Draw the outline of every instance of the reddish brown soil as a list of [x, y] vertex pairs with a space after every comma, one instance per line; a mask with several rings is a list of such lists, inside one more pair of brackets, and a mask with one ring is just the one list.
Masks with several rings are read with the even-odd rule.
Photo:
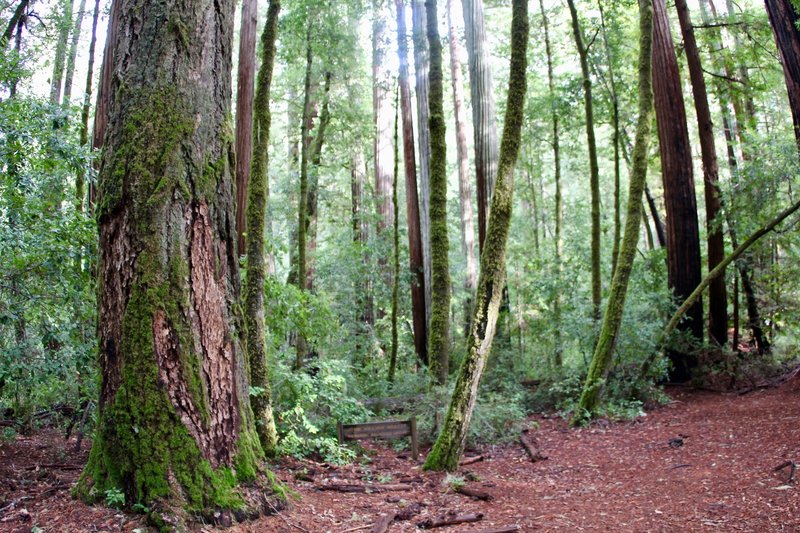
[[[300, 497], [279, 515], [232, 527], [227, 532], [335, 532], [368, 531], [381, 514], [394, 513], [421, 503], [421, 512], [409, 520], [393, 522], [388, 532], [413, 531], [418, 521], [451, 512], [485, 514], [481, 522], [443, 528], [434, 531], [451, 532], [480, 531], [515, 524], [523, 531], [800, 531], [800, 500], [797, 482], [787, 484], [789, 468], [775, 473], [774, 468], [788, 461], [800, 462], [800, 391], [789, 385], [742, 395], [670, 390], [673, 402], [629, 423], [597, 423], [585, 429], [569, 429], [561, 419], [539, 419], [540, 430], [533, 433], [549, 459], [533, 464], [518, 444], [480, 450], [487, 460], [464, 467], [460, 476], [475, 479], [466, 485], [492, 494], [492, 502], [474, 501], [447, 488], [442, 474], [421, 473], [420, 467], [384, 448], [373, 448], [372, 462], [340, 468], [291, 460], [282, 461], [274, 470]], [[0, 509], [16, 500], [17, 506], [0, 512], [0, 531], [29, 531], [38, 524], [45, 531], [129, 531], [142, 526], [132, 517], [104, 508], [88, 507], [70, 499], [68, 490], [59, 488], [73, 482], [79, 471], [65, 468], [82, 464], [87, 454], [63, 453], [64, 441], [51, 431], [18, 440], [0, 448]], [[323, 491], [316, 488], [327, 483], [409, 484], [412, 490], [357, 494]], [[196, 526], [198, 531], [221, 531], [210, 527]]]

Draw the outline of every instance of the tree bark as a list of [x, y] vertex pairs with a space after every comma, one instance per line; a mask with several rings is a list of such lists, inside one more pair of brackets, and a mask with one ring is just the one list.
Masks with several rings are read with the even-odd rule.
[[153, 0], [132, 0], [120, 11], [119, 27], [137, 29], [120, 33], [115, 40], [110, 121], [100, 174], [97, 209], [100, 249], [98, 269], [100, 390], [98, 427], [88, 463], [75, 491], [87, 500], [101, 499], [107, 489], [122, 489], [128, 504], [141, 503], [157, 512], [162, 507], [203, 512], [237, 506], [236, 483], [255, 479], [261, 452], [250, 406], [244, 358], [237, 335], [239, 283], [234, 224], [233, 146], [229, 140], [230, 78], [234, 4], [199, 0], [190, 4], [162, 4]]
[[[249, 107], [252, 128], [249, 143], [244, 143], [244, 148], [251, 148], [251, 168], [247, 174], [249, 179], [246, 227], [250, 229], [246, 238], [247, 266], [244, 295], [245, 331], [245, 345], [249, 367], [250, 386], [255, 390], [251, 400], [256, 429], [263, 449], [269, 454], [274, 454], [278, 439], [274, 420], [269, 372], [265, 318], [265, 284], [267, 272], [265, 224], [269, 197], [268, 156], [271, 121], [270, 98], [272, 77], [276, 50], [277, 25], [280, 8], [280, 0], [269, 0], [267, 19], [261, 38], [261, 48], [262, 58], [254, 100]], [[237, 157], [236, 180], [240, 179], [240, 165]], [[240, 77], [239, 86], [241, 95], [242, 81]], [[237, 238], [242, 236], [237, 227]], [[238, 135], [235, 143], [239, 144], [240, 139]], [[244, 206], [237, 204], [240, 209]]]
[[76, 65], [77, 51], [85, 8], [86, 0], [80, 0], [79, 9], [75, 17], [74, 27], [73, 25], [69, 51], [67, 57], [62, 105], [67, 107], [70, 103], [74, 74]]
[[544, 0], [539, 0], [540, 10], [542, 15], [548, 71], [548, 86], [551, 109], [552, 137], [552, 144], [554, 160], [555, 202], [555, 231], [554, 240], [556, 277], [557, 275], [556, 292], [553, 299], [554, 345], [552, 365], [555, 370], [560, 369], [563, 364], [563, 348], [561, 340], [561, 277], [563, 268], [562, 261], [562, 248], [563, 244], [562, 233], [563, 208], [561, 184], [560, 129], [560, 122], [556, 102], [556, 95], [552, 47], [549, 34], [549, 21], [544, 8]]
[[797, 26], [799, 19], [798, 14], [791, 0], [765, 0], [765, 5], [781, 59], [793, 123], [796, 140], [800, 148], [800, 32]]
[[418, 195], [417, 190], [417, 175], [410, 85], [408, 67], [408, 49], [404, 0], [396, 0], [398, 37], [400, 103], [402, 116], [403, 146], [408, 234], [410, 270], [412, 276], [411, 285], [411, 299], [415, 352], [422, 363], [427, 365], [427, 331], [425, 307], [425, 281]]
[[254, 114], [253, 105], [256, 62], [256, 37], [258, 14], [258, 0], [242, 0], [239, 46], [239, 55], [237, 71], [236, 129], [235, 133], [236, 153], [236, 217], [237, 247], [240, 255], [246, 251], [247, 218], [248, 204], [248, 188], [253, 154]]
[[[686, 298], [699, 283], [701, 275], [701, 265], [697, 211], [694, 191], [693, 164], [682, 91], [677, 62], [664, 0], [654, 0], [653, 77], [653, 89], [660, 144], [664, 198], [667, 215], [667, 257], [669, 286], [680, 301]], [[696, 357], [686, 350], [672, 351], [668, 354], [672, 363], [670, 379], [676, 382], [688, 382], [697, 363]], [[702, 302], [698, 301], [688, 314], [689, 320], [680, 326], [698, 341], [703, 342], [703, 311]]]
[[0, 48], [5, 49], [10, 41], [15, 32], [18, 28], [19, 24], [25, 20], [27, 11], [30, 4], [29, 0], [21, 0], [17, 5], [0, 40]]
[[430, 225], [430, 134], [428, 120], [429, 111], [428, 92], [429, 62], [429, 54], [426, 33], [426, 18], [424, 6], [424, 0], [411, 0], [412, 10], [412, 30], [414, 54], [418, 135], [419, 171], [420, 227], [422, 244], [424, 283], [426, 338], [429, 333], [429, 327], [431, 312], [431, 293], [432, 281], [431, 258]]
[[641, 223], [642, 196], [646, 180], [653, 109], [654, 55], [653, 6], [651, 0], [639, 0], [640, 25], [639, 62], [638, 73], [639, 115], [634, 147], [624, 236], [613, 279], [602, 328], [587, 376], [573, 423], [580, 423], [593, 416], [600, 402], [606, 377], [617, 341], [622, 320], [628, 287], [639, 239]]
[[591, 211], [591, 257], [592, 279], [592, 316], [596, 326], [600, 319], [602, 296], [602, 285], [600, 263], [600, 239], [601, 235], [600, 220], [600, 204], [599, 171], [594, 126], [592, 86], [588, 62], [588, 49], [584, 44], [584, 40], [574, 0], [567, 0], [571, 16], [573, 34], [578, 52], [581, 67], [586, 123], [586, 130], [590, 171]]
[[[472, 301], [477, 287], [477, 263], [475, 249], [475, 238], [472, 203], [472, 191], [469, 178], [469, 160], [466, 136], [466, 118], [464, 110], [464, 100], [460, 58], [461, 48], [452, 16], [452, 0], [447, 0], [448, 35], [450, 59], [451, 82], [453, 94], [454, 116], [456, 131], [457, 156], [458, 166], [461, 227], [463, 250], [466, 257], [465, 287], [467, 294], [465, 302], [465, 317], [471, 316]], [[466, 317], [465, 335], [469, 333], [470, 325]]]
[[[724, 258], [724, 242], [722, 224], [719, 216], [721, 209], [718, 182], [718, 166], [712, 120], [708, 100], [708, 96], [700, 57], [686, 0], [674, 0], [678, 14], [691, 81], [695, 109], [697, 118], [703, 164], [708, 256], [708, 270], [713, 270]], [[709, 285], [709, 339], [722, 347], [727, 343], [728, 316], [727, 311], [727, 293], [725, 283], [724, 273]]]
[[395, 107], [394, 135], [393, 151], [394, 155], [392, 191], [393, 217], [393, 268], [391, 314], [391, 344], [390, 359], [387, 379], [390, 383], [394, 382], [397, 365], [398, 353], [398, 324], [400, 269], [398, 193], [397, 195], [399, 168], [399, 137], [398, 133], [399, 113], [399, 106], [396, 98]]
[[430, 230], [432, 257], [432, 302], [429, 332], [429, 362], [432, 378], [437, 384], [445, 384], [449, 369], [449, 328], [450, 302], [449, 243], [447, 224], [447, 164], [446, 131], [443, 104], [444, 97], [443, 84], [442, 48], [438, 29], [437, 0], [426, 0], [427, 39], [430, 56], [429, 89], [429, 117], [431, 165], [430, 170]]
[[478, 217], [479, 249], [482, 253], [487, 227], [490, 205], [497, 173], [499, 154], [495, 107], [489, 51], [485, 32], [483, 0], [462, 0], [468, 57], [474, 140]]
[[424, 465], [426, 470], [457, 470], [463, 452], [482, 374], [491, 349], [505, 281], [505, 264], [507, 243], [513, 204], [513, 193], [514, 169], [520, 149], [526, 87], [528, 24], [527, 0], [513, 0], [512, 5], [510, 73], [507, 106], [498, 171], [485, 246], [482, 257], [476, 303], [473, 311], [472, 328], [467, 341], [466, 354], [460, 369], [444, 424], [440, 434]]

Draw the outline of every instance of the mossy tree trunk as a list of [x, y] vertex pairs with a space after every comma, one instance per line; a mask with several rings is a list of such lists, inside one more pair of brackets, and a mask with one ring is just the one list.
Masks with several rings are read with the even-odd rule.
[[796, 140], [800, 146], [800, 31], [797, 26], [800, 18], [791, 0], [765, 0], [765, 4], [779, 53], [781, 58]]
[[99, 225], [98, 308], [99, 361], [101, 372], [98, 426], [90, 457], [75, 492], [94, 501], [111, 489], [123, 490], [127, 504], [141, 503], [155, 510], [162, 505], [195, 512], [245, 505], [235, 491], [236, 482], [255, 479], [261, 452], [249, 400], [245, 360], [238, 336], [239, 275], [235, 241], [232, 126], [229, 121], [234, 4], [199, 0], [190, 4], [165, 4], [149, 0], [133, 0], [120, 11], [119, 26], [137, 30], [118, 33], [114, 46], [112, 107], [100, 175], [97, 213]]
[[447, 165], [446, 130], [443, 103], [444, 98], [443, 85], [442, 44], [439, 36], [437, 6], [436, 0], [426, 0], [427, 37], [430, 56], [429, 87], [429, 119], [431, 164], [430, 171], [430, 226], [432, 261], [432, 299], [428, 355], [432, 378], [438, 384], [444, 384], [447, 379], [449, 367], [449, 326], [450, 302], [449, 243], [447, 227]]
[[431, 290], [432, 284], [431, 261], [430, 222], [430, 135], [428, 121], [429, 106], [428, 97], [429, 55], [426, 33], [426, 18], [424, 4], [424, 0], [411, 0], [412, 8], [412, 30], [414, 54], [415, 78], [415, 87], [418, 131], [419, 171], [420, 227], [422, 243], [424, 285], [426, 337], [427, 338], [431, 312]]
[[513, 0], [512, 5], [510, 74], [506, 115], [501, 147], [499, 164], [486, 239], [480, 267], [480, 273], [470, 335], [467, 340], [467, 351], [459, 372], [446, 418], [440, 434], [424, 465], [424, 469], [453, 471], [458, 468], [460, 458], [463, 452], [482, 374], [490, 354], [505, 281], [505, 264], [507, 243], [512, 211], [514, 183], [514, 169], [520, 147], [526, 89], [527, 63], [526, 56], [529, 30], [528, 21], [527, 0]]
[[563, 244], [562, 233], [563, 211], [561, 183], [560, 121], [557, 107], [554, 71], [554, 58], [549, 33], [549, 20], [544, 7], [544, 0], [539, 0], [540, 10], [542, 15], [548, 71], [548, 86], [551, 109], [552, 139], [551, 138], [554, 160], [555, 202], [554, 212], [555, 224], [554, 246], [555, 254], [555, 265], [557, 280], [556, 287], [556, 293], [553, 298], [554, 344], [552, 367], [556, 370], [561, 369], [563, 362], [563, 348], [561, 340], [561, 308], [562, 298], [560, 281], [562, 273], [562, 248]]
[[[701, 259], [697, 210], [694, 186], [692, 153], [689, 140], [683, 94], [675, 51], [665, 4], [665, 0], [653, 0], [654, 17], [653, 60], [653, 86], [655, 107], [658, 127], [664, 196], [666, 211], [668, 282], [678, 301], [686, 298], [701, 281]], [[677, 382], [684, 382], [690, 379], [697, 360], [689, 348], [669, 351], [671, 363], [670, 379]], [[680, 326], [700, 343], [703, 338], [703, 303], [698, 301], [687, 315], [689, 319]]]
[[[254, 391], [251, 401], [257, 432], [263, 449], [269, 454], [274, 453], [278, 438], [273, 415], [271, 390], [267, 357], [267, 345], [265, 321], [265, 284], [267, 271], [265, 226], [269, 193], [268, 168], [268, 156], [271, 120], [270, 100], [271, 84], [276, 48], [277, 25], [280, 8], [280, 0], [270, 0], [266, 22], [261, 38], [261, 49], [262, 59], [255, 90], [251, 139], [253, 143], [248, 174], [247, 229], [247, 266], [244, 295], [245, 331], [245, 344], [249, 366], [250, 384]], [[237, 163], [237, 180], [241, 177]]]
[[242, 0], [239, 42], [239, 55], [237, 67], [236, 134], [235, 146], [237, 155], [236, 166], [236, 224], [238, 252], [243, 255], [246, 251], [246, 234], [247, 230], [246, 217], [248, 209], [248, 191], [253, 151], [254, 114], [253, 107], [256, 60], [256, 38], [258, 15], [258, 0]]
[[487, 224], [492, 196], [498, 168], [499, 153], [494, 95], [489, 50], [485, 30], [483, 0], [462, 0], [462, 6], [465, 22], [465, 35], [467, 47], [473, 123], [478, 219], [478, 235], [479, 249], [482, 254], [487, 228]]
[[591, 258], [592, 280], [592, 316], [596, 326], [599, 322], [602, 297], [602, 285], [600, 263], [600, 239], [601, 235], [600, 220], [600, 204], [599, 171], [594, 124], [592, 88], [588, 59], [589, 50], [584, 43], [584, 38], [574, 0], [567, 0], [568, 5], [571, 15], [573, 34], [579, 56], [581, 66], [585, 113], [587, 142], [589, 159], [590, 175], [591, 210]]
[[638, 82], [639, 114], [634, 148], [624, 235], [614, 275], [601, 331], [579, 402], [579, 406], [573, 421], [580, 422], [593, 415], [600, 401], [606, 377], [612, 358], [622, 320], [629, 281], [639, 241], [642, 209], [642, 196], [645, 185], [653, 110], [652, 70], [653, 12], [651, 0], [639, 0], [640, 22]]
[[418, 358], [423, 364], [427, 364], [427, 330], [425, 306], [425, 283], [419, 203], [417, 187], [417, 168], [415, 154], [412, 105], [408, 66], [409, 60], [405, 11], [405, 1], [396, 0], [399, 67], [399, 78], [400, 102], [402, 117], [403, 147], [409, 252], [410, 270], [412, 276], [411, 285], [411, 308], [415, 350]]
[[[706, 215], [708, 262], [709, 271], [713, 270], [724, 258], [724, 242], [722, 226], [718, 217], [721, 213], [721, 208], [718, 184], [718, 166], [713, 128], [702, 64], [686, 0], [675, 0], [692, 87], [700, 141], [704, 176], [704, 192]], [[727, 310], [727, 294], [724, 274], [715, 279], [709, 287], [709, 340], [720, 346], [727, 344], [728, 315]]]
[[456, 134], [458, 174], [459, 180], [459, 201], [461, 220], [461, 230], [463, 251], [466, 257], [465, 289], [467, 293], [464, 306], [465, 320], [465, 336], [469, 334], [471, 313], [474, 294], [477, 288], [477, 261], [475, 249], [475, 236], [472, 203], [472, 188], [470, 184], [469, 167], [469, 159], [466, 134], [467, 125], [464, 107], [464, 99], [460, 58], [461, 47], [452, 15], [452, 0], [447, 0], [448, 37], [450, 57], [451, 83], [452, 88]]

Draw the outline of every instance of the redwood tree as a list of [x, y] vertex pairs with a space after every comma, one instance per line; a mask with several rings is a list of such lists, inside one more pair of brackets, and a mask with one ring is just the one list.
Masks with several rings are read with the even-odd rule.
[[793, 121], [795, 136], [800, 146], [800, 32], [798, 28], [798, 22], [800, 18], [791, 0], [764, 0], [782, 62], [785, 80]]
[[[668, 282], [678, 301], [683, 301], [701, 281], [701, 263], [698, 221], [694, 187], [692, 154], [690, 145], [680, 76], [664, 0], [653, 0], [653, 90], [659, 138], [666, 213]], [[698, 360], [686, 349], [668, 352], [672, 365], [669, 378], [677, 382], [684, 382], [690, 379]], [[703, 311], [702, 302], [698, 301], [687, 314], [688, 320], [680, 327], [700, 342], [703, 337]]]
[[129, 504], [140, 503], [156, 512], [164, 507], [198, 512], [244, 505], [235, 491], [236, 482], [254, 479], [262, 453], [255, 430], [242, 351], [237, 333], [239, 276], [235, 242], [233, 164], [229, 122], [234, 4], [202, 0], [186, 4], [165, 4], [152, 0], [132, 0], [120, 10], [119, 27], [137, 29], [118, 33], [114, 45], [112, 105], [99, 182], [97, 212], [99, 228], [98, 299], [99, 362], [102, 378], [98, 406], [98, 425], [89, 460], [75, 492], [88, 499], [102, 498], [107, 490], [122, 489]]

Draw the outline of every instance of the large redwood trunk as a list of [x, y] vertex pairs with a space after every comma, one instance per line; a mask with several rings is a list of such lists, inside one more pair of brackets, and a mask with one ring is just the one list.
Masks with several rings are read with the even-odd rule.
[[[701, 279], [701, 263], [698, 222], [694, 186], [692, 157], [681, 85], [674, 47], [664, 0], [654, 0], [653, 77], [653, 88], [660, 146], [665, 205], [667, 214], [667, 236], [668, 282], [678, 301], [682, 301], [690, 295]], [[690, 379], [698, 360], [687, 350], [669, 352], [672, 365], [669, 378], [677, 382], [684, 382]], [[681, 329], [688, 332], [699, 342], [703, 339], [703, 305], [699, 300], [689, 311]]]
[[388, 54], [388, 23], [382, 1], [373, 0], [372, 53], [373, 109], [374, 133], [374, 169], [376, 202], [379, 216], [378, 229], [379, 234], [392, 227], [393, 219], [393, 212], [391, 198], [392, 194], [393, 164], [392, 129], [394, 116], [392, 106], [392, 73], [389, 69]]
[[427, 332], [425, 306], [425, 284], [418, 195], [417, 188], [416, 166], [411, 96], [408, 67], [408, 54], [407, 33], [404, 0], [396, 0], [397, 18], [398, 50], [400, 65], [399, 79], [401, 107], [404, 163], [410, 268], [412, 274], [411, 291], [412, 314], [415, 350], [417, 355], [422, 362], [427, 364]]
[[[713, 270], [724, 258], [724, 241], [721, 221], [717, 219], [721, 212], [721, 207], [718, 186], [718, 166], [712, 122], [703, 70], [691, 20], [686, 0], [676, 0], [676, 4], [692, 86], [699, 133], [704, 175], [704, 196], [705, 200], [708, 254], [708, 271]], [[728, 316], [727, 311], [727, 296], [724, 272], [709, 285], [709, 339], [721, 346], [727, 343]]]
[[254, 429], [238, 329], [239, 278], [234, 217], [233, 152], [229, 134], [230, 78], [234, 4], [201, 0], [188, 4], [165, 4], [150, 0], [133, 0], [123, 5], [118, 26], [132, 30], [118, 33], [113, 43], [113, 77], [109, 126], [100, 175], [97, 209], [100, 236], [99, 279], [99, 359], [102, 376], [97, 432], [90, 458], [76, 492], [89, 499], [102, 498], [107, 489], [123, 489], [128, 504], [140, 503], [157, 510], [160, 502], [195, 511], [229, 507], [236, 501], [232, 493], [238, 480], [254, 479], [261, 450]]
[[798, 29], [798, 14], [790, 0], [764, 0], [781, 59], [793, 121], [795, 136], [800, 146], [800, 33]]

